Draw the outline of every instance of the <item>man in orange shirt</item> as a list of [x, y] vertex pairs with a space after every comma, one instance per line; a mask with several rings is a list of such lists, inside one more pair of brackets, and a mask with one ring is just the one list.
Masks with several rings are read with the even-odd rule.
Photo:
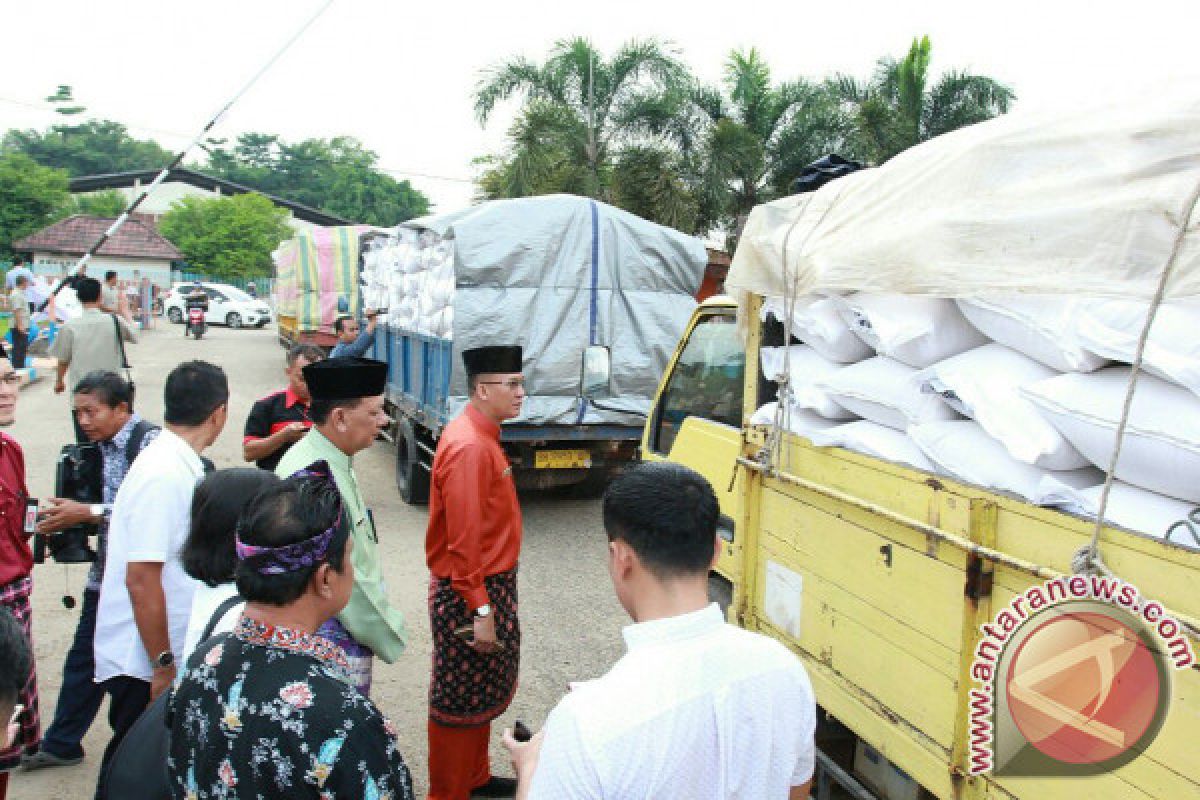
[[520, 639], [517, 611], [517, 566], [523, 525], [510, 465], [500, 443], [501, 422], [519, 416], [524, 396], [521, 347], [492, 346], [462, 352], [470, 398], [465, 410], [447, 426], [439, 441], [432, 471], [426, 553], [431, 575], [429, 602], [434, 654], [430, 693], [429, 746], [430, 800], [465, 800], [469, 797], [512, 797], [516, 781], [491, 776], [488, 754], [491, 722], [506, 710], [516, 690]]

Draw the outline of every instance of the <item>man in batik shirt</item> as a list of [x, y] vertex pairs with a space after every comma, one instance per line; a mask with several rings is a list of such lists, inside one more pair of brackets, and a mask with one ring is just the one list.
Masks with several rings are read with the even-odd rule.
[[508, 708], [516, 688], [520, 641], [517, 613], [517, 566], [522, 534], [522, 521], [510, 464], [500, 444], [501, 422], [518, 416], [525, 396], [520, 346], [493, 346], [467, 350], [462, 353], [470, 398], [465, 410], [448, 424], [439, 441], [431, 475], [430, 514], [426, 542], [427, 561], [431, 574], [429, 605], [434, 650], [428, 728], [429, 748], [430, 800], [465, 800], [469, 797], [512, 797], [516, 781], [491, 775], [488, 750], [491, 722]]
[[200, 797], [245, 798], [268, 797], [383, 800], [412, 800], [411, 777], [396, 744], [394, 730], [372, 702], [350, 684], [345, 655], [337, 645], [315, 632], [346, 605], [354, 586], [350, 521], [326, 463], [321, 462], [309, 473], [291, 478], [260, 493], [238, 526], [236, 584], [247, 605], [233, 633], [213, 637], [196, 648], [172, 701], [169, 773], [174, 797], [192, 799]]

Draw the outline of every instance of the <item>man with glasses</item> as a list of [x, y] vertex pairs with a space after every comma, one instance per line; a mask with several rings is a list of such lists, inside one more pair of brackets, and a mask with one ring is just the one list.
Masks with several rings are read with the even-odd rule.
[[501, 423], [519, 416], [525, 395], [520, 346], [493, 346], [467, 350], [462, 353], [470, 399], [464, 411], [448, 425], [439, 440], [432, 470], [426, 553], [431, 576], [429, 603], [434, 653], [430, 692], [429, 745], [429, 800], [465, 800], [469, 797], [512, 797], [516, 781], [492, 776], [488, 756], [491, 722], [508, 708], [516, 688], [520, 641], [517, 613], [517, 567], [522, 535], [522, 521], [511, 467], [500, 443]]
[[[27, 510], [32, 502], [26, 487], [23, 451], [18, 443], [6, 433], [0, 433], [0, 608], [10, 613], [20, 626], [27, 642], [31, 640], [32, 632], [31, 591], [32, 552], [28, 541], [34, 526], [26, 523]], [[0, 748], [0, 800], [5, 796], [9, 772], [20, 764], [22, 752], [35, 753], [39, 747], [40, 727], [35, 663], [31, 659], [15, 678], [18, 688], [16, 702], [24, 708], [15, 732], [17, 736]], [[5, 351], [0, 346], [0, 428], [14, 424], [20, 379]]]
[[373, 309], [367, 309], [365, 315], [367, 322], [364, 330], [358, 320], [351, 316], [345, 315], [338, 317], [334, 323], [334, 329], [339, 341], [330, 352], [330, 357], [364, 357], [374, 340], [374, 334], [379, 314]]

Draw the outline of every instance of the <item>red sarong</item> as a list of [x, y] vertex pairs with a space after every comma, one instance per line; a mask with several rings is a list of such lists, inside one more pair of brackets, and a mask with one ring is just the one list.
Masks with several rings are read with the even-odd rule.
[[[22, 751], [33, 753], [37, 751], [40, 743], [40, 723], [35, 663], [31, 657], [30, 670], [23, 689], [19, 692], [17, 702], [26, 707], [21, 719], [18, 735], [7, 749], [0, 750], [0, 773], [14, 769], [19, 765]], [[0, 587], [0, 604], [10, 612], [21, 626], [28, 640], [31, 654], [33, 649], [30, 595], [32, 591], [32, 578], [23, 577]], [[6, 718], [2, 724], [8, 724]]]

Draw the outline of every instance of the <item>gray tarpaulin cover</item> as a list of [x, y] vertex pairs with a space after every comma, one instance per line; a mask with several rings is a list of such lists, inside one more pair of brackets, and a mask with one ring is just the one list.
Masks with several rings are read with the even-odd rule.
[[[496, 343], [522, 345], [528, 395], [519, 424], [643, 424], [663, 373], [696, 304], [694, 299], [708, 260], [702, 241], [599, 202], [566, 194], [489, 202], [463, 211], [411, 220], [403, 225], [435, 233], [453, 242], [455, 276], [452, 373], [448, 413], [456, 415], [465, 401], [466, 388], [461, 359], [462, 350]], [[578, 397], [582, 354], [591, 343], [610, 347], [612, 362], [611, 394], [596, 398], [603, 408]]]

